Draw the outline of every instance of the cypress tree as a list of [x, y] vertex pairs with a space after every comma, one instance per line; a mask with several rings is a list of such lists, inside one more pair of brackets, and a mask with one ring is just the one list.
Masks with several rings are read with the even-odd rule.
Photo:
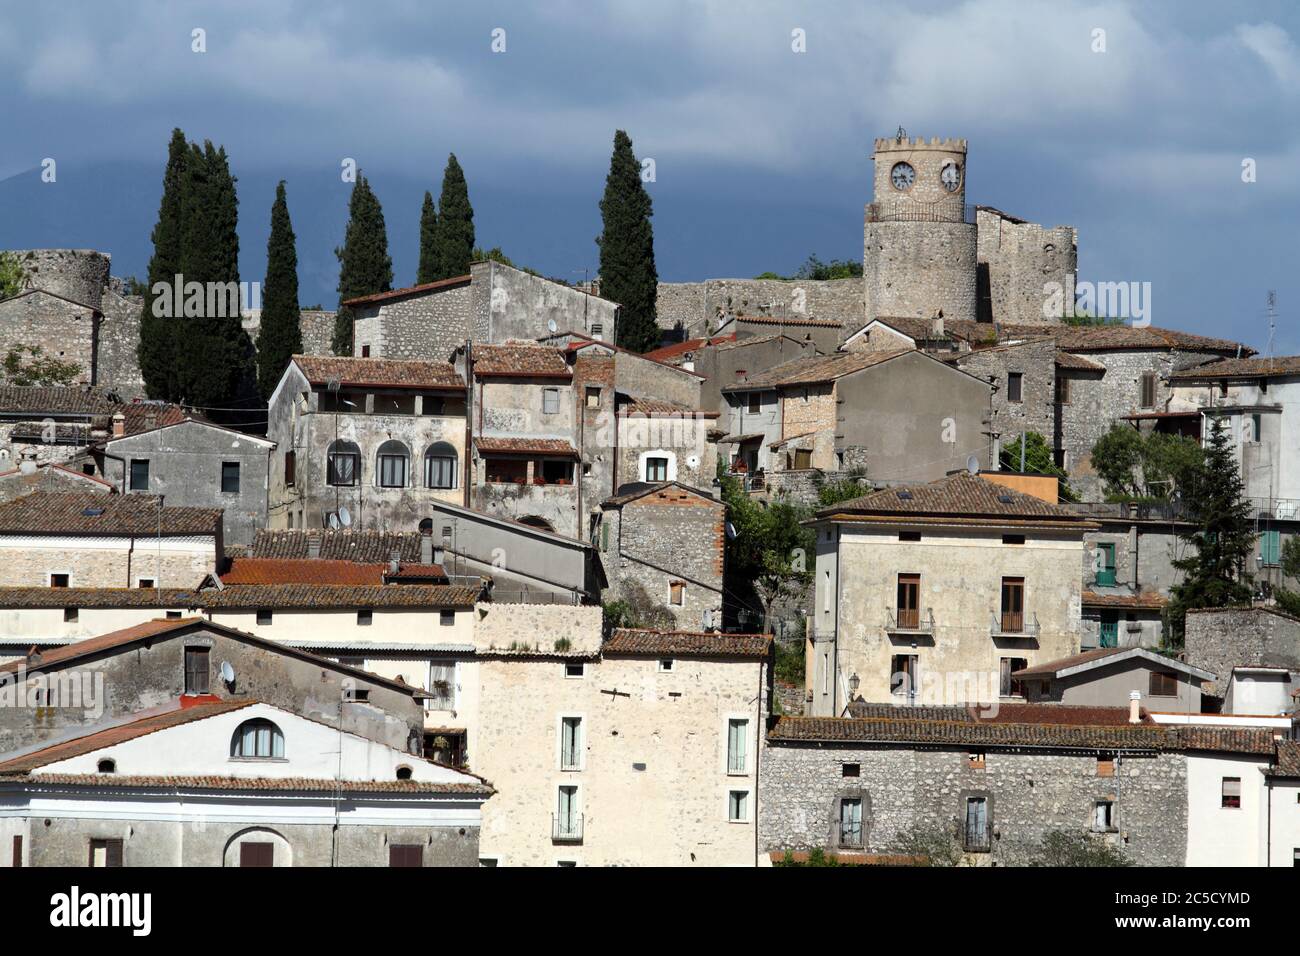
[[475, 240], [472, 206], [469, 199], [467, 185], [463, 172], [454, 154], [450, 154], [444, 173], [435, 233], [434, 252], [438, 280], [468, 274]]
[[154, 315], [154, 283], [165, 283], [169, 289], [181, 267], [182, 196], [189, 150], [183, 131], [176, 127], [172, 134], [169, 146], [158, 219], [151, 236], [154, 246], [154, 252], [149, 262], [137, 353], [147, 395], [152, 399], [176, 399], [173, 369], [173, 343], [174, 319]]
[[615, 135], [610, 167], [600, 207], [604, 231], [597, 241], [600, 249], [599, 268], [602, 296], [621, 305], [615, 344], [641, 353], [658, 346], [661, 336], [656, 320], [657, 274], [654, 258], [651, 199], [644, 187], [631, 141], [625, 131], [618, 130]]
[[259, 387], [263, 398], [269, 398], [293, 355], [302, 351], [295, 238], [287, 205], [284, 180], [278, 184], [271, 214], [271, 228], [268, 242], [266, 276], [262, 294], [262, 310], [257, 353]]
[[334, 251], [340, 263], [340, 275], [338, 287], [340, 302], [336, 318], [332, 347], [335, 355], [351, 355], [353, 350], [353, 313], [341, 303], [352, 298], [388, 291], [392, 289], [392, 267], [387, 245], [386, 229], [381, 206], [364, 176], [359, 174], [351, 195], [348, 222], [343, 246]]
[[437, 268], [436, 245], [437, 212], [430, 192], [425, 191], [420, 221], [420, 238], [418, 270], [415, 284], [422, 284], [437, 281]]
[[1203, 462], [1196, 466], [1185, 486], [1180, 489], [1185, 515], [1194, 525], [1178, 536], [1190, 547], [1187, 556], [1173, 561], [1173, 566], [1184, 575], [1182, 581], [1172, 587], [1169, 614], [1172, 646], [1177, 648], [1183, 645], [1185, 614], [1190, 609], [1248, 604], [1252, 597], [1251, 576], [1247, 570], [1255, 541], [1251, 506], [1244, 496], [1244, 484], [1222, 418], [1214, 418]]

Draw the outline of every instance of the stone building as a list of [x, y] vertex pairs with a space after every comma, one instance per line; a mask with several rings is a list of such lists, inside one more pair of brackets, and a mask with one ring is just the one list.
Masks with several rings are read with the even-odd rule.
[[1084, 533], [1095, 525], [1073, 512], [965, 472], [927, 484], [885, 489], [818, 511], [814, 526], [817, 548], [815, 593], [807, 661], [812, 716], [839, 716], [848, 700], [860, 693], [866, 700], [954, 704], [970, 701], [993, 703], [1016, 696], [1011, 674], [1037, 663], [1077, 654], [1080, 646], [1080, 569]]
[[730, 279], [712, 279], [701, 282], [659, 282], [657, 288], [656, 315], [659, 326], [666, 331], [680, 329], [684, 339], [712, 336], [739, 315], [797, 320], [806, 319], [851, 323], [864, 314], [863, 283], [859, 277], [828, 280]]
[[18, 866], [475, 866], [482, 807], [493, 791], [482, 779], [286, 709], [248, 698], [240, 700], [212, 700], [135, 719], [0, 762], [0, 797], [8, 809], [0, 825], [0, 837], [14, 850], [5, 863]]
[[[929, 715], [920, 707], [905, 716], [892, 708], [869, 718], [780, 718], [768, 734], [760, 774], [760, 845], [768, 853], [819, 848], [841, 854], [915, 853], [917, 842], [946, 845], [963, 865], [1030, 865], [1043, 859], [1042, 840], [1051, 833], [1086, 834], [1115, 848], [1139, 866], [1261, 865], [1265, 770], [1274, 765], [1275, 744], [1270, 732], [1129, 724], [1127, 711], [1042, 705], [1009, 721], [949, 713]], [[1234, 788], [1234, 807], [1221, 795]]]
[[0, 503], [5, 503], [34, 492], [74, 493], [85, 492], [101, 494], [112, 494], [115, 487], [101, 478], [57, 464], [36, 462], [34, 453], [26, 452], [15, 468], [0, 473]]
[[266, 523], [270, 463], [275, 443], [194, 418], [126, 435], [124, 415], [114, 416], [113, 435], [91, 451], [100, 474], [127, 494], [149, 494], [162, 496], [169, 505], [221, 509], [226, 543], [246, 546]]
[[721, 625], [722, 618], [725, 545], [725, 505], [715, 497], [679, 482], [672, 481], [649, 484], [640, 482], [625, 486], [623, 492], [602, 502], [602, 514], [596, 538], [609, 584], [603, 600], [626, 600], [669, 610], [678, 627], [707, 629]]
[[36, 492], [0, 505], [0, 586], [156, 588], [194, 587], [225, 560], [221, 510], [170, 506], [157, 496]]
[[614, 341], [618, 304], [553, 280], [547, 279], [492, 261], [472, 262], [471, 274], [347, 301], [343, 304], [354, 310], [354, 356], [446, 361], [468, 341], [478, 344], [499, 344], [518, 339], [535, 339], [560, 330], [575, 330], [596, 339]]
[[728, 407], [720, 389], [743, 379], [753, 370], [761, 370], [818, 354], [818, 348], [812, 341], [780, 333], [741, 337], [734, 334], [724, 336], [690, 339], [646, 353], [646, 357], [677, 366], [704, 376], [701, 386], [700, 410], [720, 414]]
[[427, 501], [468, 501], [466, 394], [465, 382], [448, 362], [435, 362], [295, 356], [270, 399], [267, 438], [276, 444], [269, 477], [267, 526], [275, 529], [322, 528], [333, 520], [366, 530], [414, 531], [427, 515]]
[[1206, 694], [1214, 698], [1225, 713], [1260, 714], [1294, 714], [1297, 704], [1295, 694], [1300, 688], [1300, 620], [1270, 606], [1194, 609], [1187, 613], [1185, 625], [1185, 649], [1188, 662], [1216, 674], [1215, 682], [1206, 686]]
[[754, 866], [760, 805], [757, 791], [761, 730], [769, 708], [771, 643], [767, 636], [620, 630], [602, 644], [576, 640], [567, 652], [481, 655], [480, 759], [472, 764], [499, 792], [484, 809], [480, 851], [486, 864], [504, 866]]
[[[153, 619], [126, 628], [35, 651], [29, 650], [0, 666], [0, 677], [17, 693], [43, 692], [39, 710], [7, 706], [0, 713], [0, 752], [11, 752], [37, 743], [64, 740], [72, 729], [85, 732], [113, 727], [139, 714], [167, 712], [201, 700], [259, 700], [402, 751], [417, 752], [423, 727], [423, 694], [418, 687], [332, 661], [283, 643], [197, 617], [159, 619], [156, 609]], [[229, 663], [233, 680], [224, 679], [224, 665]]]
[[1014, 324], [1057, 324], [1062, 316], [1045, 314], [1051, 282], [1065, 287], [1077, 272], [1077, 229], [1069, 226], [1045, 227], [1007, 214], [990, 206], [977, 206], [975, 211], [978, 266], [978, 321]]

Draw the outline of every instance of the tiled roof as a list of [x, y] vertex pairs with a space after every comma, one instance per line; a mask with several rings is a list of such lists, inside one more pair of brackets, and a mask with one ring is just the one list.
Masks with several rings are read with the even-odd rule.
[[[995, 705], [903, 705], [867, 702], [858, 699], [848, 706], [850, 717], [890, 720], [920, 720], [968, 723], [973, 722], [1091, 726], [1128, 726], [1130, 713], [1128, 708], [1048, 703], [1024, 703], [1000, 702]], [[1142, 723], [1152, 723], [1143, 713]]]
[[683, 404], [660, 399], [632, 398], [619, 406], [620, 413], [625, 416], [638, 415], [649, 417], [716, 418], [720, 417], [720, 413], [695, 410]]
[[157, 732], [248, 707], [259, 702], [249, 699], [209, 702], [156, 714], [55, 744], [0, 763], [0, 774], [27, 773], [39, 767], [89, 753]]
[[911, 338], [915, 341], [930, 341], [947, 340], [952, 338], [947, 329], [946, 320], [943, 334], [936, 337], [933, 320], [915, 317], [904, 317], [878, 316], [875, 320]]
[[602, 647], [603, 654], [649, 655], [675, 657], [727, 658], [734, 657], [764, 659], [769, 655], [772, 639], [768, 634], [732, 634], [644, 629], [617, 629]]
[[478, 345], [473, 350], [475, 377], [516, 377], [568, 379], [572, 377], [572, 371], [565, 359], [562, 351], [549, 346], [533, 344], [503, 344], [499, 345]]
[[206, 423], [206, 419], [196, 413], [187, 411], [179, 406], [163, 402], [134, 402], [123, 405], [119, 408], [124, 418], [124, 436], [130, 436], [160, 427], [177, 424], [187, 419]]
[[353, 307], [376, 303], [380, 303], [467, 284], [471, 281], [471, 275], [466, 275], [448, 278], [432, 282], [354, 298], [342, 302], [342, 306]]
[[[489, 796], [495, 792], [489, 784], [406, 780], [358, 781], [295, 777], [277, 778], [247, 778], [211, 775], [195, 776], [151, 776], [104, 774], [29, 774], [10, 778], [41, 786], [82, 786], [98, 788], [211, 790], [268, 792], [293, 791], [400, 794], [433, 794], [479, 796]], [[0, 775], [0, 783], [7, 778]]]
[[1280, 741], [1277, 746], [1277, 759], [1275, 767], [1269, 772], [1270, 776], [1293, 778], [1300, 778], [1300, 742], [1292, 741]]
[[1179, 751], [1196, 750], [1263, 755], [1272, 754], [1274, 745], [1271, 731], [1265, 730], [1166, 726], [1154, 724], [1101, 725], [925, 720], [792, 717], [782, 716], [768, 734], [773, 742], [901, 743], [982, 747], [1002, 747], [1120, 751]]
[[801, 318], [786, 318], [763, 315], [737, 315], [735, 320], [739, 323], [794, 327], [842, 328], [843, 323], [837, 320], [831, 319]]
[[368, 358], [330, 357], [297, 355], [292, 359], [312, 385], [325, 385], [336, 379], [344, 386], [365, 386], [385, 388], [444, 390], [464, 388], [464, 380], [450, 363], [440, 362]]
[[478, 588], [455, 585], [404, 584], [363, 586], [301, 584], [259, 585], [250, 584], [226, 588], [222, 590], [210, 589], [199, 592], [199, 606], [208, 609], [263, 609], [278, 610], [324, 608], [465, 608], [473, 606], [480, 593]]
[[1156, 592], [1146, 591], [1136, 595], [1128, 594], [1115, 594], [1103, 593], [1089, 590], [1082, 592], [1082, 605], [1088, 607], [1106, 607], [1159, 610], [1168, 604], [1168, 599]]
[[817, 511], [819, 517], [845, 515], [875, 515], [979, 517], [997, 519], [1041, 519], [1077, 523], [1082, 527], [1090, 526], [1087, 519], [1076, 512], [1046, 502], [1041, 499], [966, 473], [962, 472], [926, 484], [887, 488]]
[[1081, 356], [1059, 349], [1056, 351], [1055, 363], [1057, 367], [1077, 370], [1094, 371], [1105, 371], [1105, 366]]
[[449, 579], [446, 570], [442, 565], [434, 564], [408, 564], [400, 566], [395, 574], [383, 568], [385, 580], [436, 583], [447, 583]]
[[17, 386], [0, 384], [0, 414], [23, 413], [97, 415], [111, 415], [121, 404], [108, 389], [85, 386]]
[[1016, 671], [1013, 676], [1020, 677], [1051, 676], [1061, 670], [1101, 660], [1128, 652], [1130, 648], [1108, 647], [1094, 649], [1070, 656], [1046, 662]]
[[718, 336], [706, 339], [702, 337], [689, 339], [646, 352], [643, 356], [657, 361], [666, 362], [704, 347], [717, 345], [727, 342], [734, 342], [738, 338], [733, 334]]
[[1051, 336], [1061, 349], [1070, 352], [1141, 350], [1148, 349], [1234, 353], [1241, 347], [1243, 354], [1253, 354], [1253, 349], [1230, 340], [1209, 337], [1151, 326], [1115, 325], [1080, 326], [1062, 325], [1014, 325], [976, 322], [971, 320], [946, 320], [945, 327], [948, 334], [975, 343], [991, 343], [1027, 337]]
[[567, 441], [562, 439], [480, 437], [474, 438], [474, 443], [480, 453], [495, 454], [536, 454], [571, 457], [579, 457], [577, 449]]
[[1039, 663], [1031, 667], [1017, 671], [1012, 675], [1018, 678], [1056, 676], [1064, 676], [1077, 669], [1088, 669], [1086, 665], [1099, 664], [1111, 660], [1115, 662], [1137, 658], [1145, 661], [1152, 666], [1179, 671], [1204, 680], [1213, 679], [1214, 675], [1210, 672], [1141, 647], [1112, 647], [1093, 649], [1063, 658]]
[[1231, 358], [1177, 371], [1170, 375], [1170, 381], [1191, 381], [1213, 379], [1250, 378], [1300, 375], [1300, 356], [1282, 356], [1269, 358]]
[[0, 473], [0, 480], [7, 479], [26, 478], [35, 483], [44, 475], [53, 478], [60, 478], [80, 482], [87, 482], [103, 490], [113, 490], [115, 486], [101, 477], [87, 474], [61, 464], [48, 462], [37, 463], [37, 470], [29, 475], [23, 473], [21, 468], [14, 468]]
[[294, 584], [323, 585], [382, 585], [387, 565], [379, 564], [362, 564], [348, 560], [259, 558], [242, 557], [232, 560], [227, 571], [221, 575], [222, 583], [228, 586]]
[[0, 673], [15, 672], [25, 666], [29, 669], [37, 667], [47, 668], [53, 665], [116, 648], [141, 640], [145, 640], [187, 628], [194, 624], [205, 623], [201, 617], [184, 618], [150, 621], [40, 652], [39, 658], [26, 658], [8, 662], [0, 666]]
[[249, 558], [309, 558], [312, 541], [319, 543], [319, 559], [337, 559], [360, 563], [378, 564], [388, 562], [393, 552], [397, 552], [402, 563], [419, 563], [422, 537], [418, 531], [402, 532], [368, 531], [349, 529], [318, 529], [272, 530], [259, 529], [249, 552]]
[[832, 382], [839, 378], [888, 361], [916, 350], [904, 350], [842, 352], [824, 356], [801, 357], [755, 374], [745, 379], [723, 387], [722, 392], [748, 391], [757, 389], [776, 388]]
[[633, 482], [621, 486], [618, 494], [608, 497], [600, 503], [604, 506], [620, 506], [666, 488], [675, 487], [681, 489], [685, 492], [703, 499], [707, 502], [722, 507], [722, 502], [706, 492], [675, 481], [669, 482]]
[[127, 608], [138, 607], [182, 609], [193, 607], [197, 596], [197, 591], [186, 589], [124, 588], [61, 588], [39, 587], [0, 587], [0, 608]]
[[16, 534], [191, 535], [215, 536], [221, 527], [222, 510], [214, 509], [160, 506], [161, 498], [148, 495], [105, 495], [91, 492], [69, 493], [36, 492], [0, 505], [0, 533]]

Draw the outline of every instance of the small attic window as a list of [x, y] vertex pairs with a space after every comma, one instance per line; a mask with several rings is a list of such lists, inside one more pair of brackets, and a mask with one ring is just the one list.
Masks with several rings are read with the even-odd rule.
[[109, 758], [105, 758], [98, 761], [97, 766], [97, 772], [101, 774], [111, 774], [116, 772], [116, 765], [115, 760]]
[[913, 500], [913, 495], [911, 491], [906, 489], [902, 489], [897, 492], [898, 498], [902, 500]]
[[412, 777], [412, 768], [403, 764], [396, 769], [396, 780], [410, 780]]
[[1008, 504], [1008, 505], [1013, 503], [1013, 499], [1010, 495], [1004, 494], [998, 494], [998, 501], [1003, 504]]
[[82, 515], [88, 517], [98, 517], [103, 515], [105, 511], [105, 508], [93, 507], [88, 507], [82, 510]]

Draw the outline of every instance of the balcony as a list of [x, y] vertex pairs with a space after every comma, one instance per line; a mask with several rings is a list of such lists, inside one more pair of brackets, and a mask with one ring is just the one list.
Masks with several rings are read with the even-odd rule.
[[552, 839], [554, 843], [573, 844], [581, 844], [583, 840], [583, 814], [564, 815], [558, 814], [552, 814]]
[[916, 635], [933, 635], [935, 630], [935, 621], [932, 608], [926, 608], [924, 612], [919, 609], [910, 609], [886, 610], [886, 620], [884, 626], [887, 633], [893, 634]]
[[948, 222], [972, 224], [976, 222], [976, 206], [949, 200], [932, 203], [923, 203], [910, 200], [900, 200], [893, 202], [876, 202], [868, 204], [866, 214], [867, 222]]
[[996, 638], [1027, 639], [1037, 640], [1040, 632], [1040, 626], [1035, 613], [1027, 615], [1022, 612], [1008, 612], [1000, 614], [993, 614], [991, 620], [991, 637]]

